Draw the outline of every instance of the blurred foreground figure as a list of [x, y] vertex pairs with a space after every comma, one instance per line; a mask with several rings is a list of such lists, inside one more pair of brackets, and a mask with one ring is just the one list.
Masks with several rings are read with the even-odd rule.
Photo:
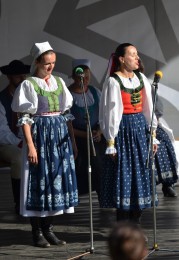
[[127, 222], [118, 222], [113, 228], [108, 238], [108, 242], [109, 252], [112, 260], [140, 260], [144, 259], [148, 252], [146, 244], [145, 236], [141, 228], [137, 225], [133, 223]]

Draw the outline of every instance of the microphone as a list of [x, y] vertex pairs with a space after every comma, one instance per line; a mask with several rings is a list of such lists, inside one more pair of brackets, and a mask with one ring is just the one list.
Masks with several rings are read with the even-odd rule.
[[156, 71], [154, 75], [154, 80], [152, 84], [152, 85], [156, 86], [159, 82], [162, 77], [163, 77], [163, 73], [160, 71]]
[[77, 67], [75, 70], [75, 76], [84, 77], [84, 72], [82, 68], [81, 67]]

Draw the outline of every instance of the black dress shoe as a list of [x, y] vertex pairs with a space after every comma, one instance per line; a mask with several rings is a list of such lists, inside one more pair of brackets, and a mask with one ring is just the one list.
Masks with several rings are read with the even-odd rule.
[[47, 241], [43, 235], [41, 228], [39, 225], [40, 223], [40, 218], [38, 217], [30, 217], [30, 221], [32, 228], [32, 236], [34, 244], [34, 246], [43, 248], [47, 248], [51, 246], [50, 245], [48, 241]]
[[49, 242], [45, 239], [41, 231], [39, 230], [34, 230], [32, 231], [34, 246], [43, 248], [47, 248], [51, 246], [50, 245]]
[[51, 223], [48, 227], [47, 229], [47, 227], [42, 230], [43, 232], [43, 234], [46, 240], [52, 245], [65, 245], [66, 243], [67, 242], [63, 240], [59, 240], [56, 236], [53, 231], [53, 226]]
[[117, 221], [129, 221], [130, 219], [130, 211], [120, 210], [122, 209], [117, 209], [116, 212]]
[[177, 197], [177, 194], [175, 190], [174, 189], [173, 185], [169, 186], [167, 186], [163, 185], [162, 188], [163, 193], [165, 197]]
[[43, 232], [45, 239], [52, 245], [65, 245], [66, 243], [67, 242], [63, 240], [59, 240], [53, 232], [49, 231], [44, 231], [46, 232]]
[[140, 225], [141, 223], [142, 210], [138, 209], [139, 210], [134, 210], [130, 211], [130, 221], [134, 222], [135, 223]]

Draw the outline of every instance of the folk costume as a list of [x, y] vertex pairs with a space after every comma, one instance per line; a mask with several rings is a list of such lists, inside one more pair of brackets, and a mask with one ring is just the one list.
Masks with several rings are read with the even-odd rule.
[[76, 183], [74, 158], [69, 134], [66, 123], [67, 119], [63, 113], [70, 108], [72, 104], [72, 97], [65, 84], [62, 79], [51, 75], [48, 84], [42, 79], [35, 77], [30, 77], [21, 84], [15, 93], [12, 105], [13, 110], [23, 115], [19, 120], [19, 125], [26, 124], [30, 124], [34, 143], [39, 153], [39, 162], [37, 166], [28, 163], [27, 158], [27, 149], [26, 144], [23, 148], [23, 162], [21, 195], [21, 214], [24, 216], [40, 216], [38, 217], [62, 214], [64, 212], [70, 213], [74, 211], [74, 206], [78, 205], [78, 195]]
[[158, 150], [156, 154], [155, 155], [156, 177], [157, 184], [163, 183], [162, 184], [162, 189], [164, 196], [174, 197], [178, 196], [174, 188], [174, 184], [177, 182], [178, 178], [177, 171], [178, 163], [176, 158], [175, 145], [175, 140], [174, 138], [172, 129], [168, 128], [166, 124], [162, 122], [163, 110], [163, 105], [161, 100], [159, 96], [157, 94], [156, 98], [156, 102], [155, 113], [158, 120], [158, 124], [156, 132], [156, 137], [158, 141], [159, 139], [160, 144], [158, 146]]
[[[106, 152], [105, 165], [101, 182], [100, 206], [103, 208], [117, 208], [121, 215], [138, 213], [136, 215], [140, 215], [141, 210], [152, 207], [152, 182], [151, 169], [146, 169], [146, 163], [148, 151], [148, 144], [149, 126], [151, 122], [152, 108], [151, 87], [146, 77], [141, 73], [136, 72], [132, 78], [126, 78], [115, 74], [106, 78], [103, 87], [100, 105], [100, 109], [99, 118], [101, 129], [107, 141], [108, 145]], [[117, 152], [117, 160], [112, 160], [109, 155]], [[154, 116], [154, 128], [156, 128], [157, 122], [156, 118]], [[131, 218], [136, 217], [131, 215]]]
[[[23, 81], [16, 90], [12, 104], [12, 109], [20, 114], [18, 126], [27, 125], [24, 129], [24, 134], [26, 138], [30, 143], [26, 144], [26, 140], [24, 140], [23, 153], [23, 159], [21, 189], [21, 196], [20, 213], [26, 217], [30, 217], [30, 221], [32, 228], [32, 234], [34, 245], [40, 247], [46, 248], [51, 245], [64, 245], [66, 242], [57, 238], [53, 231], [53, 216], [65, 213], [74, 213], [74, 208], [78, 203], [78, 194], [76, 180], [74, 159], [71, 140], [68, 130], [67, 123], [69, 117], [65, 116], [65, 112], [71, 107], [73, 99], [64, 82], [61, 78], [52, 76], [51, 71], [53, 70], [56, 59], [55, 53], [48, 42], [34, 44], [31, 50], [31, 54], [34, 58], [30, 69], [32, 76]], [[31, 159], [35, 158], [37, 164], [31, 163]], [[28, 158], [29, 152], [33, 157]], [[45, 61], [44, 65], [41, 61]], [[34, 154], [34, 147], [36, 150]]]
[[[83, 194], [88, 193], [88, 165], [87, 140], [83, 138], [75, 137], [78, 149], [78, 156], [75, 162], [76, 166], [76, 172], [78, 187], [79, 194]], [[87, 128], [87, 123], [85, 117], [86, 117], [86, 113], [84, 105], [83, 94], [75, 93], [72, 90], [71, 92], [74, 101], [71, 109], [71, 113], [75, 118], [73, 121], [73, 125], [74, 129], [82, 130], [86, 132]], [[96, 130], [99, 126], [99, 109], [100, 91], [93, 86], [89, 86], [86, 93], [86, 100], [90, 117], [90, 121], [92, 130]], [[91, 155], [92, 179], [92, 189], [97, 191], [99, 195], [100, 175], [102, 168], [102, 141], [100, 142], [94, 142], [94, 146], [96, 151], [96, 156]], [[104, 149], [103, 152], [104, 154]]]
[[[88, 177], [88, 158], [87, 139], [75, 135], [75, 138], [78, 150], [78, 155], [76, 160], [75, 160], [77, 181], [79, 194], [84, 194], [89, 192]], [[72, 121], [74, 129], [81, 130], [79, 131], [87, 132], [87, 128], [86, 111], [84, 100], [83, 93], [75, 92], [71, 84], [69, 89], [73, 97], [73, 105], [70, 110], [71, 114], [76, 118]], [[99, 104], [101, 95], [101, 91], [93, 86], [89, 84], [85, 93], [86, 101], [90, 119], [91, 130], [99, 130]], [[95, 152], [96, 150], [96, 157], [91, 153], [90, 159], [92, 171], [91, 173], [92, 181], [92, 190], [95, 190], [99, 196], [100, 181], [100, 177], [102, 170], [102, 162], [104, 155], [104, 137], [102, 137], [100, 142], [94, 142]], [[76, 59], [71, 63], [74, 71], [76, 67], [86, 65], [90, 70], [90, 61], [86, 59]], [[80, 90], [82, 88], [79, 86]]]

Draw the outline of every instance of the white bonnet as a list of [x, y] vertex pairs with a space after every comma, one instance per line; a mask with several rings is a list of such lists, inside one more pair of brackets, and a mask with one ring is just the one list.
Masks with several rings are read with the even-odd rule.
[[89, 69], [91, 65], [91, 64], [89, 59], [74, 59], [72, 62], [72, 67], [73, 69], [77, 67], [77, 66], [86, 65]]
[[40, 43], [35, 43], [32, 47], [30, 53], [33, 58], [32, 65], [31, 63], [30, 73], [33, 74], [35, 72], [36, 62], [35, 62], [38, 57], [45, 52], [49, 50], [53, 50], [53, 49], [50, 45], [48, 41]]

